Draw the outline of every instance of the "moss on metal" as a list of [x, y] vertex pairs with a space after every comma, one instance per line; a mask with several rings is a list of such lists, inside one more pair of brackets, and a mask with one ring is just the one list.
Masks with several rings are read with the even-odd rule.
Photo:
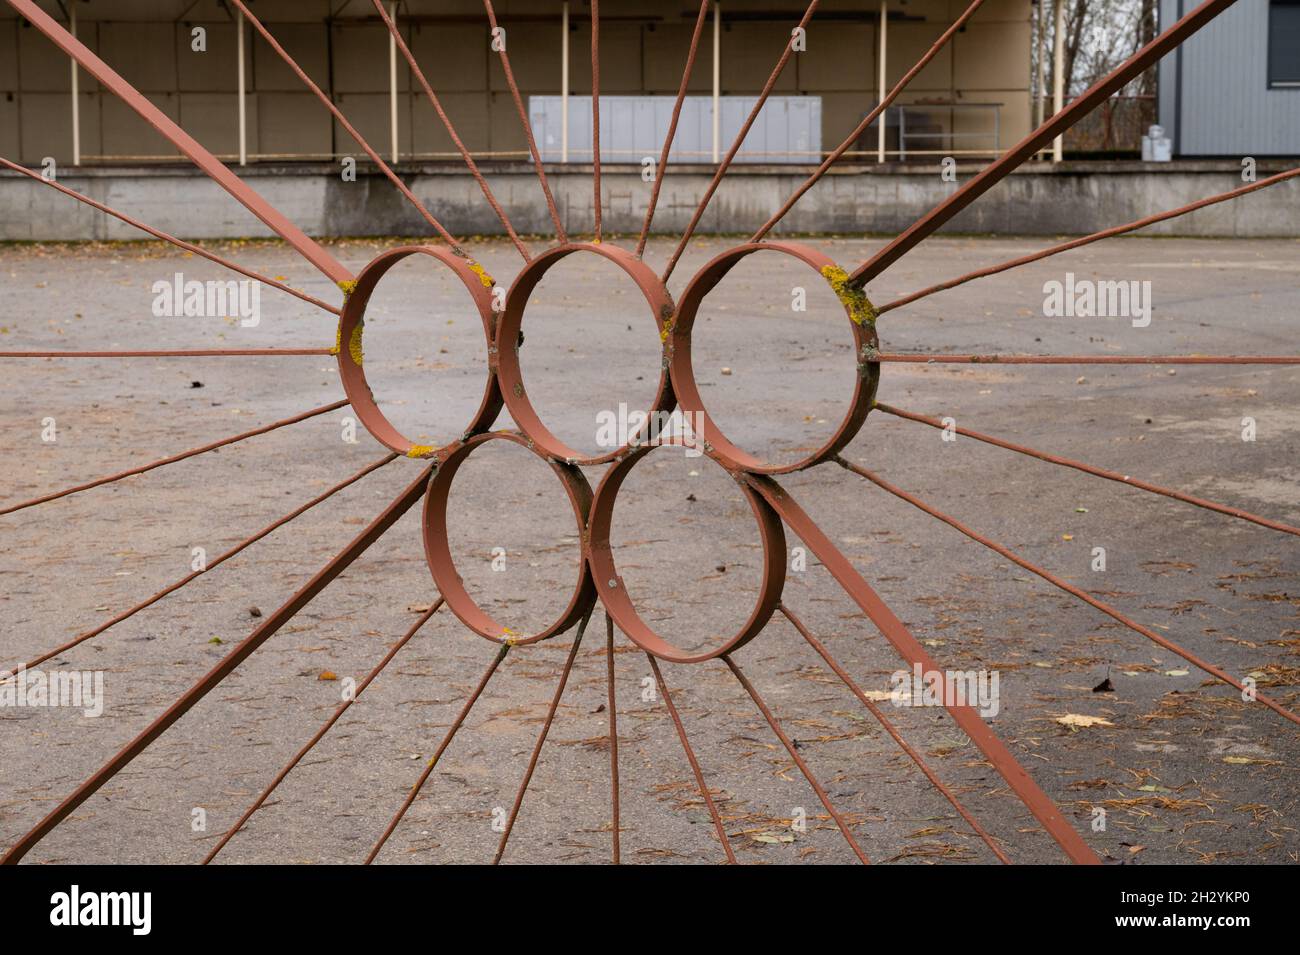
[[364, 321], [360, 320], [356, 325], [351, 334], [348, 347], [350, 356], [353, 362], [356, 366], [361, 367], [363, 363], [363, 351], [362, 342], [364, 326]]
[[820, 271], [846, 309], [852, 321], [860, 325], [874, 325], [876, 318], [876, 311], [864, 292], [851, 284], [851, 276], [842, 268], [832, 265], [824, 266]]

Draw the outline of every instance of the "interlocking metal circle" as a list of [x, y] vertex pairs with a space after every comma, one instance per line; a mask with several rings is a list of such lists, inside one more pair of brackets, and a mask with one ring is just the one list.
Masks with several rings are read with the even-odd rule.
[[[476, 633], [492, 641], [514, 645], [535, 643], [566, 631], [588, 616], [597, 599], [626, 635], [642, 649], [668, 662], [696, 663], [730, 653], [757, 637], [780, 603], [785, 580], [786, 540], [781, 517], [747, 479], [746, 475], [781, 474], [812, 467], [832, 457], [855, 437], [871, 409], [880, 376], [873, 308], [862, 292], [849, 286], [846, 274], [826, 254], [797, 243], [772, 241], [739, 245], [714, 258], [690, 280], [679, 308], [655, 273], [632, 253], [605, 243], [568, 243], [551, 248], [527, 263], [505, 296], [504, 309], [493, 311], [493, 282], [481, 268], [446, 250], [425, 246], [404, 247], [381, 254], [366, 267], [349, 293], [340, 324], [338, 357], [342, 382], [364, 426], [386, 447], [409, 456], [429, 459], [434, 469], [426, 494], [422, 528], [427, 563], [440, 592], [457, 617]], [[614, 451], [587, 456], [564, 443], [543, 423], [524, 386], [519, 357], [524, 312], [535, 287], [556, 263], [576, 252], [594, 253], [617, 265], [640, 288], [663, 343], [659, 382], [646, 419], [680, 409], [702, 424], [692, 433], [659, 440], [663, 445], [697, 441], [706, 457], [736, 479], [757, 523], [763, 553], [759, 591], [750, 615], [732, 635], [713, 647], [693, 652], [683, 650], [649, 626], [637, 611], [619, 575], [610, 541], [618, 491], [634, 466], [654, 450], [643, 431]], [[691, 364], [691, 335], [700, 304], [738, 262], [762, 250], [792, 257], [818, 273], [837, 294], [848, 318], [857, 370], [849, 405], [832, 438], [793, 464], [773, 464], [760, 459], [726, 439], [703, 404]], [[490, 441], [507, 441], [526, 447], [549, 465], [565, 489], [582, 543], [579, 575], [567, 605], [553, 622], [533, 634], [520, 634], [504, 626], [474, 602], [457, 571], [448, 540], [448, 510], [455, 473], [475, 449]], [[451, 268], [470, 292], [484, 322], [490, 372], [482, 403], [457, 440], [441, 448], [413, 446], [379, 411], [363, 374], [359, 343], [366, 304], [379, 278], [399, 260], [414, 254], [429, 255]], [[610, 464], [594, 493], [579, 467]], [[509, 409], [519, 431], [490, 431], [503, 405]]]

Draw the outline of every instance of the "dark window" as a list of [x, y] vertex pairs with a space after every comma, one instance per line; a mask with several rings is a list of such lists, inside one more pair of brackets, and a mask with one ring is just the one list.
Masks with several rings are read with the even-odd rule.
[[1300, 0], [1271, 0], [1269, 14], [1269, 28], [1268, 82], [1270, 87], [1300, 87]]

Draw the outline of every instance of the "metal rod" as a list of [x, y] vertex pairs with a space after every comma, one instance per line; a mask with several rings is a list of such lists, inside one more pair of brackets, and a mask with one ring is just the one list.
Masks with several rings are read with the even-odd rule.
[[533, 750], [499, 843], [492, 864], [499, 864], [505, 852], [507, 844], [537, 764], [543, 746], [549, 733], [589, 620], [591, 612], [589, 608], [579, 626], [574, 640], [562, 671], [547, 714]]
[[951, 701], [945, 675], [904, 624], [862, 577], [853, 565], [783, 487], [768, 477], [746, 474], [742, 480], [758, 491], [833, 576], [853, 602], [861, 609], [910, 666], [920, 665], [925, 672], [935, 674], [935, 686], [947, 711], [1071, 860], [1083, 864], [1100, 864], [1099, 858], [1062, 815], [1059, 809], [1034, 781], [998, 736], [987, 726], [974, 708]]
[[245, 4], [242, 0], [230, 0], [243, 14], [272, 49], [299, 79], [316, 97], [371, 160], [426, 221], [455, 251], [472, 259], [455, 238], [415, 195], [407, 185], [383, 159], [335, 104], [329, 96], [310, 77]]
[[660, 193], [672, 145], [680, 119], [680, 115], [693, 71], [698, 51], [699, 43], [707, 16], [710, 0], [701, 0], [682, 76], [657, 167], [645, 218], [636, 248], [636, 254], [639, 258], [643, 255]]
[[848, 152], [873, 122], [879, 121], [879, 162], [885, 162], [885, 128], [887, 109], [921, 70], [925, 68], [963, 27], [982, 5], [985, 0], [974, 0], [967, 8], [912, 66], [892, 89], [885, 93], [886, 76], [884, 66], [884, 31], [885, 18], [882, 10], [880, 100], [839, 145], [768, 220], [751, 236], [750, 241], [757, 241], [764, 237], [825, 174], [837, 162]]
[[317, 242], [309, 237], [224, 165], [212, 154], [81, 42], [71, 36], [33, 0], [7, 0], [10, 6], [77, 62], [189, 158], [204, 172], [333, 282], [352, 281], [353, 275]]
[[[749, 132], [794, 52], [794, 31], [787, 36], [782, 53], [727, 153], [719, 165], [697, 206], [661, 277], [663, 284], [667, 282], [686, 247], [728, 168], [742, 146]], [[803, 31], [817, 9], [820, 0], [811, 0], [796, 28]], [[718, 115], [715, 107], [715, 124], [718, 120]]]
[[66, 186], [53, 180], [48, 180], [39, 174], [0, 156], [0, 166], [21, 174], [33, 180], [44, 184], [89, 206], [114, 217], [133, 227], [184, 250], [200, 256], [271, 287], [278, 289], [336, 315], [340, 314], [340, 310], [306, 293], [290, 287], [270, 277], [246, 268], [213, 253], [199, 246], [158, 230]]
[[704, 779], [699, 763], [691, 746], [684, 726], [672, 699], [671, 692], [665, 682], [656, 658], [647, 652], [646, 657], [652, 669], [660, 693], [664, 700], [687, 759], [697, 782], [697, 786], [712, 818], [717, 836], [729, 864], [737, 864], [737, 860], [731, 847], [729, 839], [710, 791]]
[[[1137, 623], [1109, 605], [1093, 597], [1086, 592], [1019, 556], [1005, 547], [977, 533], [950, 516], [926, 504], [915, 496], [886, 481], [874, 473], [842, 458], [837, 458], [838, 463], [848, 470], [864, 478], [952, 527], [971, 539], [985, 546], [1064, 591], [1089, 604], [1123, 625], [1182, 658], [1215, 678], [1244, 692], [1246, 688], [1242, 682], [1219, 668], [1201, 659], [1180, 645]], [[1263, 694], [1256, 693], [1255, 697], [1275, 712], [1300, 726], [1300, 717]]]
[[1100, 103], [1232, 5], [1237, 0], [1206, 0], [1201, 5], [1171, 26], [1044, 123], [977, 175], [968, 180], [955, 192], [862, 264], [851, 276], [852, 284], [858, 287], [865, 285], [1022, 164], [1047, 143], [1070, 128]]
[[309, 752], [313, 749], [396, 655], [415, 635], [443, 604], [443, 600], [440, 596], [394, 644], [377, 664], [355, 688], [353, 693], [339, 705], [317, 731], [282, 768], [276, 776], [264, 789], [238, 820], [221, 838], [202, 861], [203, 866], [211, 863], [225, 846], [248, 822], [254, 814]]
[[429, 777], [456, 735], [487, 686], [487, 683], [510, 651], [511, 643], [502, 643], [476, 686], [447, 731], [429, 763], [416, 781], [401, 808], [394, 813], [393, 817], [365, 858], [365, 865], [372, 863], [383, 847], [383, 843], [387, 842], [419, 795]]
[[[1072, 468], [1092, 475], [1144, 490], [1286, 533], [1300, 536], [1300, 528], [1260, 516], [1249, 512], [1136, 479], [1128, 475], [1092, 466], [1082, 462], [1018, 445], [986, 434], [954, 425], [953, 431], [961, 435], [1054, 464]], [[877, 402], [874, 407], [883, 412], [943, 430], [946, 426], [939, 420]]]
[[721, 658], [744, 688], [755, 704], [796, 765], [814, 790], [819, 799], [836, 824], [849, 846], [862, 864], [869, 864], [870, 861], [858, 844], [849, 827], [831, 802], [827, 793], [800, 755], [793, 744], [774, 717], [757, 691], [745, 676], [729, 654], [724, 654]]
[[410, 791], [407, 797], [371, 850], [364, 862], [368, 865], [372, 863], [418, 796], [424, 785], [486, 687], [489, 681], [511, 648], [511, 644], [503, 643], [488, 666], [475, 689], [465, 703], [421, 775]]
[[991, 836], [962, 804], [951, 790], [939, 778], [915, 748], [908, 744], [884, 713], [863, 691], [823, 644], [808, 629], [789, 607], [782, 603], [778, 609], [867, 709], [896, 743], [970, 826], [1002, 863], [1010, 865], [1010, 860]]
[[224, 552], [200, 569], [194, 571], [90, 630], [18, 667], [13, 668], [8, 672], [16, 672], [19, 668], [31, 670], [45, 662], [99, 635], [180, 589], [193, 580], [235, 556], [250, 546], [374, 471], [396, 459], [398, 454], [391, 452], [291, 511]]
[[508, 236], [526, 262], [530, 260], [530, 254], [512, 224], [458, 133], [397, 27], [395, 17], [390, 17], [381, 0], [372, 0], [373, 5], [389, 31], [393, 42], [406, 60], [410, 69], [439, 118], [469, 171], [479, 186], [486, 200], [503, 226]]
[[341, 400], [276, 422], [139, 466], [0, 509], [0, 516], [110, 483], [222, 447], [295, 423], [335, 410], [348, 404], [347, 400]]
[[1044, 250], [971, 272], [952, 280], [934, 285], [877, 308], [877, 316], [935, 293], [959, 286], [975, 279], [996, 274], [1104, 239], [1132, 232], [1153, 224], [1175, 218], [1205, 207], [1245, 195], [1300, 175], [1300, 167], [1277, 174], [1247, 185], [1202, 199], [1175, 209], [1156, 214], [1055, 245]]
[[546, 176], [543, 164], [520, 91], [511, 68], [504, 35], [499, 33], [500, 30], [491, 0], [483, 0], [494, 41], [500, 36], [499, 55], [503, 69], [528, 145], [529, 149], [549, 213], [555, 228], [557, 240], [561, 243], [567, 243], [568, 238]]
[[0, 860], [0, 864], [16, 864], [55, 827], [116, 775], [232, 672], [249, 656], [291, 619], [377, 540], [423, 496], [431, 469], [426, 469], [377, 517], [343, 549], [245, 639], [139, 734], [19, 840]]

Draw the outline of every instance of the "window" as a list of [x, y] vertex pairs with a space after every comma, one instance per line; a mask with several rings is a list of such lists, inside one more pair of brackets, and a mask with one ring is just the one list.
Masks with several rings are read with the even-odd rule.
[[1271, 0], [1269, 9], [1268, 38], [1268, 84], [1270, 88], [1289, 87], [1300, 88], [1300, 0]]

